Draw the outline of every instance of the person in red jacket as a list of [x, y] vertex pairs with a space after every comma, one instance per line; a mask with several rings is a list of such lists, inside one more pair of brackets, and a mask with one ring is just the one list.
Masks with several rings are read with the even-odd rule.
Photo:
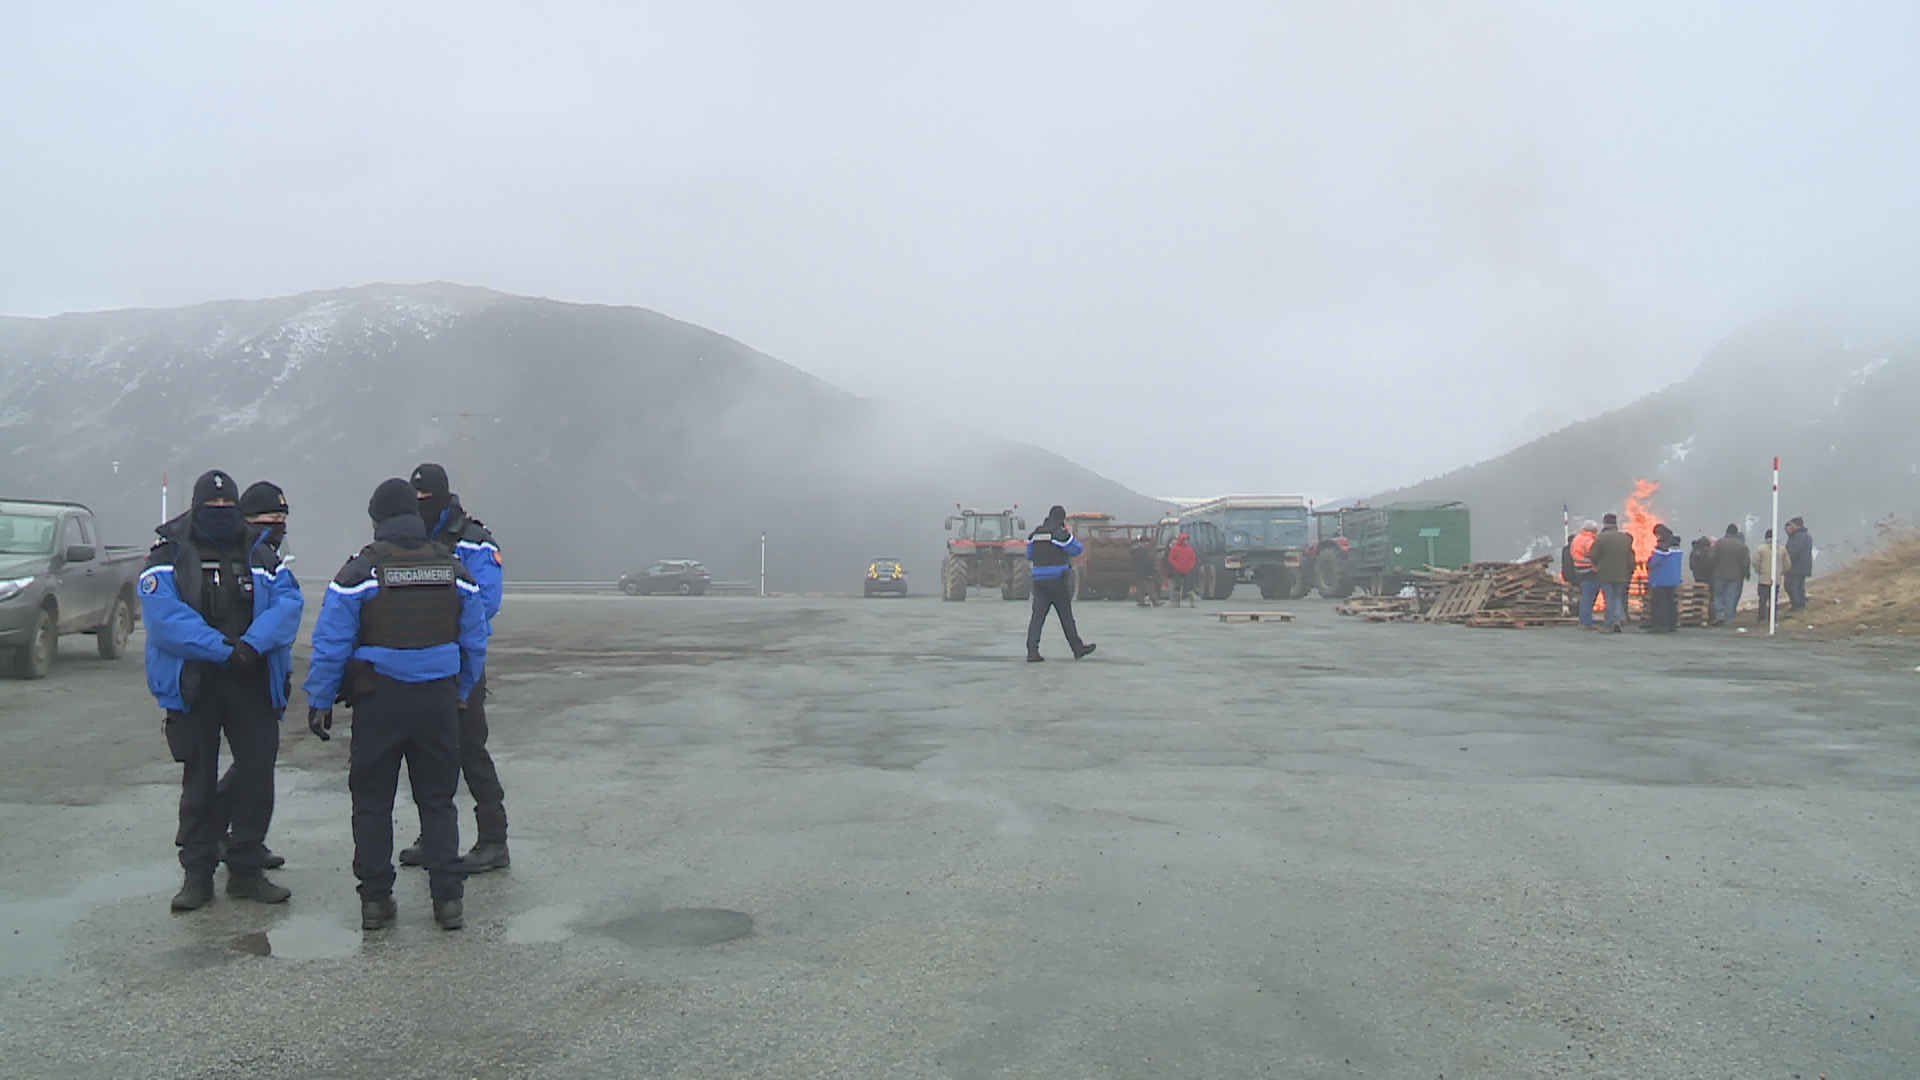
[[1177, 607], [1182, 599], [1192, 599], [1189, 587], [1190, 576], [1197, 566], [1197, 558], [1188, 534], [1183, 531], [1169, 548], [1166, 558], [1171, 587], [1172, 604]]

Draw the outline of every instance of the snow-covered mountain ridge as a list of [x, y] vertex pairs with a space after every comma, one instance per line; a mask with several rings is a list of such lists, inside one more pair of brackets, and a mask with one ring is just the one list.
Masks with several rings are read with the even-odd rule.
[[843, 391], [726, 337], [643, 309], [565, 304], [450, 284], [364, 287], [269, 300], [221, 302], [181, 308], [0, 319], [0, 493], [13, 497], [74, 498], [94, 504], [114, 542], [143, 544], [160, 511], [160, 475], [168, 474], [177, 510], [193, 477], [210, 466], [284, 485], [293, 506], [293, 549], [306, 555], [305, 576], [327, 573], [366, 538], [365, 500], [378, 481], [429, 459], [447, 464], [471, 509], [498, 532], [520, 578], [609, 578], [658, 557], [704, 558], [722, 579], [758, 575], [760, 532], [769, 532], [770, 585], [784, 590], [853, 588], [873, 555], [905, 556], [925, 589], [934, 583], [945, 515], [954, 505], [1070, 503], [1145, 514], [1154, 504], [1051, 453], [926, 420]]

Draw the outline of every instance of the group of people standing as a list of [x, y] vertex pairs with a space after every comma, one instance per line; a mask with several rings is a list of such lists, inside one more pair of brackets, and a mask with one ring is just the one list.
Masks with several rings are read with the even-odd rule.
[[[345, 564], [329, 585], [311, 635], [312, 656], [303, 686], [311, 734], [330, 740], [334, 705], [343, 701], [355, 710], [348, 773], [363, 928], [384, 929], [395, 921], [392, 813], [400, 766], [405, 763], [420, 819], [419, 840], [399, 854], [402, 864], [426, 866], [435, 921], [446, 930], [463, 926], [464, 877], [508, 865], [504, 793], [487, 747], [485, 661], [491, 623], [500, 608], [503, 580], [500, 549], [485, 526], [467, 516], [441, 465], [425, 463], [407, 480], [392, 478], [379, 485], [368, 504], [374, 540]], [[302, 621], [305, 600], [281, 551], [289, 508], [282, 489], [264, 480], [239, 493], [231, 474], [212, 469], [196, 479], [190, 509], [160, 526], [139, 581], [149, 689], [162, 709], [168, 749], [184, 768], [176, 844], [185, 879], [170, 905], [177, 912], [197, 910], [213, 900], [213, 874], [222, 861], [228, 866], [227, 894], [264, 903], [285, 903], [292, 892], [265, 876], [286, 861], [268, 848], [281, 721], [292, 693], [292, 647]], [[462, 858], [453, 795], [463, 774], [476, 803], [479, 840]], [[233, 758], [225, 777], [217, 775], [223, 735]]]
[[1158, 606], [1161, 602], [1161, 575], [1164, 570], [1170, 602], [1177, 607], [1183, 599], [1193, 604], [1195, 595], [1191, 586], [1192, 576], [1197, 566], [1197, 554], [1192, 546], [1189, 534], [1182, 532], [1172, 542], [1163, 558], [1156, 560], [1152, 541], [1145, 537], [1137, 538], [1131, 546], [1130, 554], [1139, 606]]
[[1792, 612], [1806, 607], [1806, 582], [1813, 569], [1813, 539], [1800, 516], [1786, 522], [1787, 541], [1777, 553], [1772, 529], [1766, 532], [1763, 544], [1750, 548], [1737, 525], [1729, 524], [1719, 540], [1703, 536], [1693, 540], [1689, 554], [1680, 553], [1681, 537], [1663, 523], [1654, 525], [1655, 547], [1643, 562], [1637, 562], [1632, 536], [1619, 528], [1617, 515], [1609, 513], [1599, 522], [1587, 521], [1562, 550], [1562, 580], [1581, 589], [1578, 613], [1581, 627], [1600, 629], [1595, 600], [1603, 610], [1605, 630], [1619, 633], [1625, 624], [1627, 587], [1642, 564], [1647, 574], [1647, 617], [1642, 628], [1657, 633], [1678, 629], [1678, 591], [1690, 569], [1696, 583], [1708, 585], [1711, 593], [1710, 626], [1733, 626], [1747, 579], [1758, 577], [1759, 623], [1767, 624], [1778, 601], [1779, 580], [1784, 583]]

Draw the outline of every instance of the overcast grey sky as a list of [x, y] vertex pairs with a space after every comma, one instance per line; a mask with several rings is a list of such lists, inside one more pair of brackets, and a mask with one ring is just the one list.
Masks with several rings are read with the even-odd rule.
[[22, 4], [0, 8], [0, 313], [24, 315], [276, 295], [377, 281], [448, 280], [565, 300], [645, 306], [728, 334], [863, 396], [897, 399], [1056, 451], [1150, 494], [1267, 490], [1350, 495], [1440, 473], [1679, 379], [1728, 330], [1891, 251], [1920, 247], [1915, 160], [1920, 151], [1920, 4], [1507, 3], [1109, 3]]

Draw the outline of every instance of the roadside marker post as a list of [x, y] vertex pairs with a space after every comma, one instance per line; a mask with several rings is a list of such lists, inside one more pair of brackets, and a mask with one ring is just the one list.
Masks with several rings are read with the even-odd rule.
[[1780, 458], [1776, 455], [1773, 459], [1772, 500], [1772, 540], [1769, 546], [1769, 554], [1771, 563], [1768, 587], [1771, 594], [1768, 601], [1769, 621], [1769, 637], [1777, 633], [1777, 607], [1779, 596], [1779, 553], [1782, 540], [1780, 533], [1779, 510], [1779, 492]]

